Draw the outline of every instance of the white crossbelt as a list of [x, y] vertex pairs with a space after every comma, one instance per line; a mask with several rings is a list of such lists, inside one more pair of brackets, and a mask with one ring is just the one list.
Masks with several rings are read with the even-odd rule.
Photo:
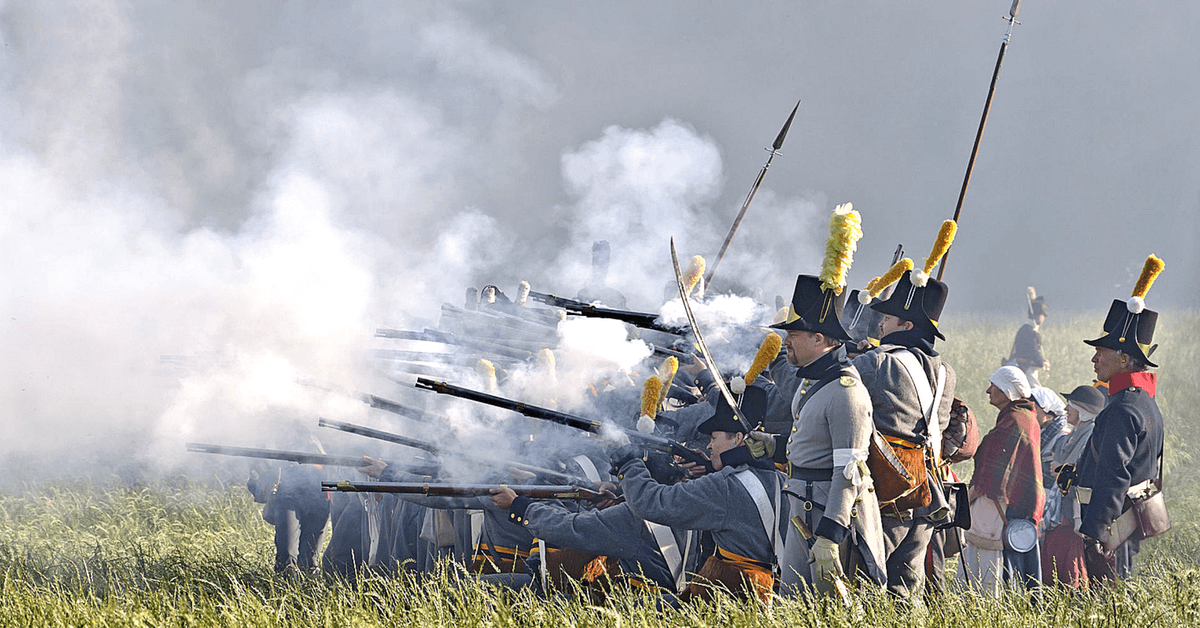
[[[649, 521], [644, 522], [651, 533], [665, 561], [675, 583], [677, 592], [681, 592], [686, 581], [685, 564], [684, 557], [679, 548], [673, 532], [670, 527]], [[690, 544], [691, 536], [691, 531], [687, 531], [685, 538], [685, 544]]]
[[[778, 558], [781, 552], [782, 538], [778, 533], [779, 515], [778, 509], [772, 506], [772, 502], [768, 496], [761, 480], [752, 470], [746, 469], [733, 474], [747, 490], [759, 513], [765, 533], [774, 553], [774, 562], [778, 563]], [[779, 504], [780, 490], [778, 478], [776, 478], [775, 487], [775, 504]]]
[[935, 460], [940, 460], [941, 444], [941, 431], [940, 418], [935, 416], [944, 392], [946, 373], [945, 365], [939, 363], [935, 393], [919, 361], [911, 351], [905, 349], [888, 354], [895, 357], [904, 368], [913, 384], [922, 410], [926, 425], [927, 442], [933, 449]]
[[594, 483], [598, 484], [602, 481], [599, 472], [591, 459], [585, 455], [578, 455], [572, 458], [572, 459], [583, 471], [588, 480]]

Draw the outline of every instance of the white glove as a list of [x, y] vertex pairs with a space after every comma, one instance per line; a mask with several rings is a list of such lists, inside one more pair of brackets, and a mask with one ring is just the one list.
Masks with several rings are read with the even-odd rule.
[[812, 567], [813, 579], [815, 583], [831, 583], [839, 580], [844, 576], [840, 560], [838, 543], [818, 535], [810, 551], [813, 560]]

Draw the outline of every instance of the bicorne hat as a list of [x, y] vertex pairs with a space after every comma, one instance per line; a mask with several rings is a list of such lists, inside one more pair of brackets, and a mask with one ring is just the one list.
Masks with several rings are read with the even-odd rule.
[[913, 271], [908, 271], [901, 277], [889, 298], [870, 306], [878, 312], [895, 316], [900, 319], [912, 322], [916, 328], [931, 331], [937, 338], [945, 340], [945, 336], [938, 330], [938, 322], [947, 298], [948, 286], [941, 281], [925, 276], [925, 286], [918, 286], [913, 280]]
[[1145, 307], [1144, 298], [1153, 282], [1165, 267], [1162, 260], [1151, 254], [1146, 260], [1141, 275], [1128, 302], [1114, 299], [1103, 325], [1103, 334], [1100, 338], [1084, 341], [1087, 345], [1112, 349], [1134, 357], [1152, 367], [1158, 367], [1148, 359], [1158, 346], [1152, 344], [1158, 313]]
[[[710, 436], [715, 431], [722, 431], [732, 433], [745, 432], [746, 430], [738, 420], [732, 409], [726, 401], [724, 395], [719, 395], [715, 413], [709, 418], [699, 425], [697, 429], [700, 434]], [[762, 423], [765, 418], [767, 407], [767, 394], [764, 389], [754, 386], [747, 386], [743, 393], [734, 396], [743, 415], [752, 427]]]

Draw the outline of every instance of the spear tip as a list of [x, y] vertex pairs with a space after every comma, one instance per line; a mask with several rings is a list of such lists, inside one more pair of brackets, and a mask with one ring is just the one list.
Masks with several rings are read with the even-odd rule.
[[796, 105], [779, 133], [772, 146], [772, 150], [776, 151], [780, 150], [796, 113], [800, 104], [800, 100], [798, 100]]

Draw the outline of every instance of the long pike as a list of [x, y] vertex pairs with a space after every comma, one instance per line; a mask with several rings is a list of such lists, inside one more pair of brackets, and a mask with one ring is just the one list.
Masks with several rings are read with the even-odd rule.
[[716, 270], [726, 253], [730, 243], [745, 215], [774, 157], [779, 154], [791, 124], [798, 109], [800, 102], [799, 100], [769, 150], [769, 156], [759, 173], [725, 239], [713, 263], [709, 268], [707, 276], [704, 282], [704, 287], [710, 285]]

